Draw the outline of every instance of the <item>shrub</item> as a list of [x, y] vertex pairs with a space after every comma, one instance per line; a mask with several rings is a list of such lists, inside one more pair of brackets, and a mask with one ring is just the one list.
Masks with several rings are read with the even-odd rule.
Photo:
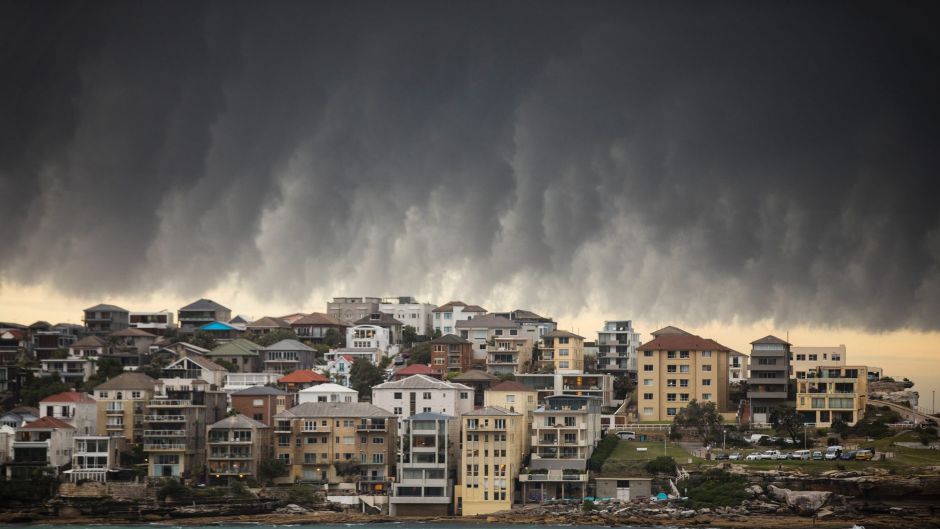
[[602, 439], [592, 454], [588, 462], [588, 469], [595, 471], [600, 471], [604, 463], [613, 452], [619, 442], [617, 435], [611, 434]]
[[583, 504], [582, 505], [582, 510], [585, 511], [593, 511], [595, 508], [593, 501], [589, 500], [584, 500]]
[[234, 496], [239, 497], [249, 497], [253, 494], [248, 490], [248, 486], [244, 483], [239, 481], [235, 481], [231, 486], [231, 491]]
[[288, 491], [287, 496], [288, 502], [300, 505], [308, 505], [316, 502], [316, 491], [312, 486], [306, 485], [293, 485]]
[[157, 497], [160, 501], [164, 501], [168, 498], [176, 499], [189, 497], [193, 494], [192, 489], [184, 485], [179, 481], [172, 478], [167, 478], [162, 484], [160, 488], [157, 492]]
[[825, 437], [828, 436], [828, 429], [824, 428], [821, 428], [817, 430], [817, 436], [821, 437]]
[[730, 474], [718, 469], [713, 469], [700, 476], [693, 477], [689, 482], [687, 489], [688, 504], [693, 508], [718, 507], [728, 507], [740, 505], [748, 496], [745, 490], [748, 483], [745, 477]]
[[666, 456], [661, 456], [649, 461], [644, 467], [649, 474], [675, 474], [677, 467], [675, 460], [672, 457]]

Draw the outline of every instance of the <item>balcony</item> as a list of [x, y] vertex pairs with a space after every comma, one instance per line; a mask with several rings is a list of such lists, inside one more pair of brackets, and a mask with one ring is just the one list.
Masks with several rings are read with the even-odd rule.
[[787, 391], [748, 391], [747, 396], [751, 399], [786, 399], [788, 395]]
[[387, 425], [384, 421], [380, 423], [376, 422], [363, 422], [357, 425], [357, 431], [387, 431]]
[[143, 435], [145, 437], [185, 437], [186, 433], [185, 430], [144, 430]]
[[144, 443], [144, 451], [180, 451], [186, 449], [186, 445], [182, 443], [160, 443], [156, 444], [150, 443]]
[[158, 400], [151, 400], [149, 403], [149, 407], [157, 407], [161, 408], [172, 407], [188, 407], [192, 405], [192, 400], [183, 400], [161, 399]]
[[113, 415], [122, 415], [124, 412], [124, 407], [122, 406], [113, 406], [109, 405], [106, 409], [106, 414]]
[[145, 415], [143, 420], [150, 422], [187, 422], [185, 415]]
[[549, 470], [549, 472], [522, 474], [519, 475], [519, 482], [556, 482], [560, 481], [571, 482], [586, 482], [588, 479], [588, 474], [585, 472], [574, 472], [562, 470]]

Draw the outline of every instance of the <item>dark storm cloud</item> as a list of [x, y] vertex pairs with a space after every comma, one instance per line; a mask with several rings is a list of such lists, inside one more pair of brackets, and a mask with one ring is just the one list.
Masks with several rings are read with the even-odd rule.
[[455, 297], [507, 307], [521, 305], [572, 315], [585, 307], [650, 320], [724, 320], [838, 324], [875, 329], [938, 328], [940, 308], [940, 210], [936, 205], [940, 110], [935, 12], [914, 4], [804, 4], [518, 3], [95, 3], [79, 4], [6, 3], [1, 17], [0, 184], [6, 199], [0, 215], [4, 236], [0, 278], [17, 283], [50, 283], [66, 292], [93, 295], [167, 290], [190, 296], [233, 281], [260, 298], [304, 305], [308, 295], [411, 292], [436, 300]]

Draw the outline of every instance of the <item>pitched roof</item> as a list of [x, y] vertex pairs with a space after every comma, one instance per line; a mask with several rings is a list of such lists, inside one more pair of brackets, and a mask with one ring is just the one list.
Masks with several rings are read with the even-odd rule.
[[488, 406], [483, 408], [464, 413], [463, 416], [518, 416], [521, 414], [514, 412], [512, 412], [502, 407], [496, 406]]
[[456, 321], [456, 328], [520, 328], [520, 324], [507, 318], [490, 314], [472, 318], [469, 320]]
[[768, 335], [760, 339], [751, 342], [751, 344], [772, 344], [787, 345], [791, 345], [790, 343], [783, 340], [777, 337], [772, 335]]
[[470, 390], [471, 388], [459, 383], [449, 382], [436, 379], [420, 374], [416, 374], [400, 380], [387, 382], [374, 386], [373, 389], [443, 389]]
[[286, 321], [272, 317], [266, 316], [247, 324], [248, 328], [288, 328], [291, 326]]
[[487, 312], [486, 309], [478, 305], [467, 305], [463, 307], [463, 312]]
[[470, 344], [471, 342], [456, 335], [452, 334], [446, 334], [438, 338], [431, 340], [430, 343], [435, 344]]
[[584, 337], [578, 335], [564, 330], [556, 329], [552, 331], [543, 335], [543, 338], [547, 338], [566, 337], [571, 338], [584, 339]]
[[432, 310], [432, 312], [448, 312], [452, 311], [454, 307], [467, 307], [468, 305], [461, 301], [451, 301]]
[[500, 380], [496, 376], [479, 369], [470, 369], [452, 379], [454, 381], [460, 382], [469, 381], [491, 381]]
[[293, 313], [286, 315], [276, 318], [287, 322], [288, 324], [292, 324], [306, 315], [302, 313]]
[[23, 429], [74, 429], [74, 427], [67, 423], [59, 419], [49, 416], [45, 416], [28, 423], [21, 427]]
[[257, 428], [268, 428], [268, 426], [260, 422], [241, 414], [226, 417], [210, 425], [208, 427], [221, 429], [228, 428], [242, 428], [246, 429]]
[[236, 396], [254, 396], [275, 395], [279, 396], [284, 395], [288, 395], [289, 393], [278, 388], [267, 386], [255, 386], [233, 392], [231, 395]]
[[669, 334], [691, 334], [684, 330], [674, 326], [667, 326], [651, 333], [653, 336], [657, 336]]
[[300, 383], [323, 382], [321, 383], [329, 382], [330, 379], [320, 373], [310, 370], [296, 370], [278, 379], [278, 383]]
[[368, 403], [304, 403], [275, 415], [276, 418], [309, 417], [371, 418], [373, 417], [382, 418], [392, 418], [396, 416], [388, 411]]
[[[377, 312], [366, 316], [354, 322], [354, 325], [368, 325], [391, 326], [401, 326], [405, 324], [397, 319], [392, 315], [387, 313]], [[373, 316], [379, 316], [376, 318]]]
[[68, 391], [49, 396], [41, 400], [42, 403], [48, 402], [77, 403], [94, 403], [97, 401], [90, 396], [88, 394], [76, 391]]
[[523, 309], [516, 309], [511, 312], [512, 318], [510, 319], [519, 320], [528, 320], [551, 321], [551, 318], [545, 317], [531, 311]]
[[422, 375], [434, 375], [439, 373], [428, 365], [422, 364], [411, 364], [413, 365], [406, 366], [394, 372], [394, 376], [405, 376], [421, 374]]
[[151, 337], [156, 338], [156, 335], [142, 330], [137, 328], [130, 327], [130, 328], [125, 329], [118, 331], [112, 333], [111, 336], [122, 337]]
[[294, 339], [284, 339], [263, 349], [266, 351], [307, 351], [312, 352], [316, 350]]
[[198, 300], [180, 308], [179, 311], [206, 311], [227, 310], [231, 310], [218, 303], [208, 299], [202, 298]]
[[129, 312], [125, 309], [115, 305], [105, 304], [99, 304], [89, 308], [83, 310], [87, 312], [90, 311], [99, 312], [106, 311]]
[[[205, 355], [211, 352], [210, 350], [187, 342], [180, 341], [168, 344], [162, 346], [162, 349], [173, 350], [177, 348], [181, 347], [186, 350], [192, 352]], [[160, 339], [159, 341], [153, 345], [160, 345]]]
[[142, 389], [153, 390], [156, 383], [154, 379], [143, 373], [131, 372], [126, 372], [95, 387], [94, 390], [117, 390]]
[[188, 360], [195, 363], [204, 369], [212, 371], [223, 371], [227, 372], [227, 369], [216, 363], [210, 359], [198, 354], [190, 354], [171, 363], [170, 366]]
[[224, 356], [258, 356], [261, 346], [247, 339], [239, 338], [218, 346], [205, 355], [211, 357]]
[[230, 319], [227, 323], [234, 325], [245, 325], [249, 323], [248, 319], [245, 317], [241, 315], [236, 315], [235, 317]]
[[109, 345], [103, 338], [94, 335], [90, 335], [70, 344], [70, 347], [78, 348], [85, 347], [103, 347]]
[[493, 386], [489, 388], [489, 391], [526, 391], [535, 392], [535, 389], [531, 387], [516, 381], [511, 380], [507, 380]]
[[335, 326], [349, 327], [346, 323], [338, 320], [324, 313], [313, 312], [302, 317], [294, 321], [291, 325], [312, 325]]
[[330, 393], [334, 392], [339, 393], [356, 393], [356, 390], [337, 384], [328, 382], [310, 387], [300, 390], [300, 393]]
[[662, 334], [657, 336], [652, 340], [642, 345], [637, 349], [642, 351], [671, 350], [717, 351], [729, 351], [730, 349], [712, 340], [695, 335], [685, 333], [683, 334]]
[[50, 328], [51, 326], [52, 325], [48, 322], [41, 320], [39, 320], [28, 326], [29, 329], [44, 328]]
[[215, 321], [199, 327], [199, 330], [204, 331], [238, 331], [243, 330], [230, 324], [223, 322], [219, 321]]

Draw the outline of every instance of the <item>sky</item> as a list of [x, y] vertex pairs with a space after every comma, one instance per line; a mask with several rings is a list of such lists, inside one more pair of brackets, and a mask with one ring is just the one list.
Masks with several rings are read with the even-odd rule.
[[531, 308], [585, 333], [606, 319], [633, 318], [647, 333], [662, 322], [676, 324], [746, 350], [748, 341], [772, 332], [815, 343], [845, 343], [860, 355], [940, 383], [940, 184], [940, 35], [934, 30], [939, 8], [928, 2], [201, 2], [57, 2], [12, 0], [0, 4], [0, 184], [5, 202], [0, 209], [0, 321], [77, 321], [84, 307], [106, 300], [141, 309], [175, 308], [206, 295], [250, 316], [320, 309], [334, 295], [413, 295], [438, 304], [456, 298], [492, 309]]

